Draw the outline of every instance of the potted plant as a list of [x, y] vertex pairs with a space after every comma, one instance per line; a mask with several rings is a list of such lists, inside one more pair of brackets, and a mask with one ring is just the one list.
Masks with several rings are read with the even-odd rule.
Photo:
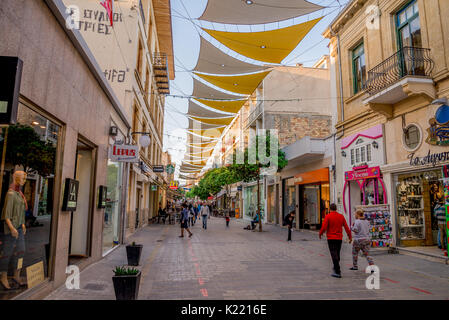
[[114, 276], [112, 276], [116, 300], [136, 300], [138, 296], [141, 274], [139, 270], [135, 268], [125, 267], [117, 267], [113, 270]]
[[141, 254], [143, 246], [144, 245], [139, 245], [134, 242], [133, 241], [131, 245], [127, 245], [126, 248], [127, 255], [128, 265], [133, 266], [138, 266], [140, 261]]

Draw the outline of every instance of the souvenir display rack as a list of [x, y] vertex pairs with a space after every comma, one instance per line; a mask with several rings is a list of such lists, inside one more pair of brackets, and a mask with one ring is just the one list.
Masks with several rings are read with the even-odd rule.
[[424, 210], [423, 187], [422, 182], [419, 182], [419, 179], [414, 179], [414, 176], [401, 181], [397, 188], [397, 214], [401, 240], [418, 240], [425, 239], [425, 221]]
[[388, 204], [379, 204], [373, 205], [358, 206], [355, 208], [364, 210], [365, 215], [365, 219], [370, 222], [370, 227], [371, 247], [391, 247], [393, 243], [393, 236], [392, 232], [391, 219], [390, 208]]

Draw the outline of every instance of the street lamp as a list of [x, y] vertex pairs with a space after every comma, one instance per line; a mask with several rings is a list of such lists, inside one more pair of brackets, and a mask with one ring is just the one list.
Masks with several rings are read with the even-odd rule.
[[142, 135], [139, 139], [139, 144], [144, 148], [148, 147], [151, 143], [151, 139], [149, 136], [150, 132], [133, 132], [130, 134], [131, 136], [137, 134]]

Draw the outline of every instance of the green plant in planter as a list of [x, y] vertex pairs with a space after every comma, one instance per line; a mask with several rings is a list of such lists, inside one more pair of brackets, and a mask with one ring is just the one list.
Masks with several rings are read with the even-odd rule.
[[117, 276], [123, 276], [136, 275], [140, 272], [138, 269], [129, 267], [124, 267], [116, 266], [114, 270], [113, 271], [116, 277]]

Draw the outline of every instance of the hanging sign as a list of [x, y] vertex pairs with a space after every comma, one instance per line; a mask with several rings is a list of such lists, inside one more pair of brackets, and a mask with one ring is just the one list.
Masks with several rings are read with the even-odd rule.
[[119, 145], [115, 144], [110, 148], [109, 149], [109, 158], [111, 161], [118, 162], [139, 162], [139, 157], [138, 146], [136, 145]]
[[367, 179], [374, 178], [380, 178], [381, 174], [380, 167], [370, 167], [365, 166], [357, 168], [356, 168], [352, 171], [345, 172], [345, 181], [350, 181]]
[[157, 187], [158, 189], [157, 185], [151, 185], [151, 191], [157, 191]]
[[23, 61], [16, 57], [12, 57], [0, 56], [0, 68], [1, 72], [0, 83], [0, 124], [15, 124], [17, 120], [17, 114], [19, 98], [19, 93], [21, 81]]
[[79, 181], [73, 179], [67, 178], [66, 178], [65, 182], [64, 195], [62, 207], [61, 211], [76, 211], [78, 196], [79, 185]]
[[169, 174], [173, 174], [175, 171], [175, 167], [171, 164], [170, 164], [166, 166], [166, 172]]
[[154, 165], [153, 168], [153, 172], [158, 173], [163, 173], [164, 171], [164, 166], [162, 165]]
[[171, 190], [177, 190], [178, 188], [178, 181], [176, 181], [172, 180], [169, 187]]

